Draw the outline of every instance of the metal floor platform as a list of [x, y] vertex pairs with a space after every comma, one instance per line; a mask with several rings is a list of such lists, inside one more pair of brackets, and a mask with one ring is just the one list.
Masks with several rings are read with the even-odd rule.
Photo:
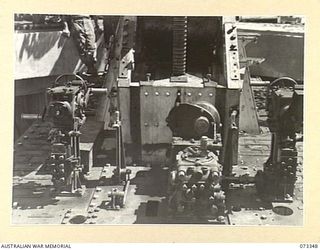
[[[177, 218], [169, 213], [166, 199], [167, 189], [168, 169], [157, 167], [149, 168], [141, 166], [130, 167], [133, 171], [125, 208], [118, 210], [111, 210], [107, 208], [111, 198], [108, 198], [108, 192], [115, 187], [110, 184], [113, 166], [94, 167], [87, 177], [85, 192], [82, 197], [75, 197], [53, 196], [51, 177], [43, 170], [42, 165], [49, 153], [50, 145], [46, 140], [49, 128], [49, 124], [37, 122], [33, 124], [16, 143], [14, 151], [13, 184], [13, 199], [12, 224], [160, 224], [218, 224], [201, 217]], [[299, 144], [299, 168], [297, 172], [298, 178], [296, 184], [295, 197], [293, 203], [267, 203], [260, 200], [256, 193], [255, 188], [252, 184], [244, 185], [235, 185], [228, 191], [226, 203], [229, 210], [225, 223], [233, 225], [282, 225], [303, 226], [303, 186], [302, 163], [302, 144]], [[245, 175], [254, 176], [257, 170], [262, 169], [264, 163], [268, 157], [270, 150], [270, 134], [265, 129], [264, 133], [256, 136], [241, 134], [239, 144], [239, 165], [234, 167], [234, 175]]]

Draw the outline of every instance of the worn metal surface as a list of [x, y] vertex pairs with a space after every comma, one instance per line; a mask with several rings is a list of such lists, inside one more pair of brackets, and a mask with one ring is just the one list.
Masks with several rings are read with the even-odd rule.
[[[110, 199], [107, 194], [114, 186], [110, 183], [113, 167], [107, 165], [103, 167], [94, 166], [87, 178], [85, 194], [81, 197], [74, 197], [52, 196], [51, 191], [52, 185], [50, 176], [40, 168], [48, 155], [50, 148], [49, 144], [46, 140], [48, 131], [48, 123], [34, 123], [15, 145], [13, 175], [13, 193], [12, 224], [71, 224], [70, 219], [74, 223], [82, 221], [87, 224], [145, 224], [172, 223], [176, 224], [183, 223], [214, 223], [205, 218], [185, 217], [173, 217], [168, 210], [167, 198], [167, 185], [168, 171], [165, 167], [155, 166], [151, 168], [132, 166], [130, 167], [133, 171], [125, 208], [118, 211], [107, 209], [106, 205]], [[298, 143], [299, 157], [299, 167], [297, 171], [298, 178], [296, 183], [295, 196], [293, 203], [277, 203], [267, 204], [261, 201], [257, 195], [254, 186], [250, 185], [246, 186], [234, 185], [227, 194], [227, 206], [231, 211], [231, 206], [240, 211], [232, 211], [228, 216], [230, 225], [302, 225], [303, 217], [303, 204], [302, 143]], [[264, 129], [262, 134], [253, 136], [241, 133], [239, 141], [239, 165], [233, 167], [233, 172], [237, 175], [248, 174], [253, 177], [258, 169], [262, 169], [262, 165], [269, 156], [271, 139], [270, 134]], [[284, 206], [292, 209], [293, 215], [280, 215], [271, 210], [277, 206]]]
[[255, 75], [265, 77], [276, 78], [284, 76], [288, 76], [292, 77], [298, 81], [303, 81], [304, 77], [303, 67], [304, 59], [304, 25], [280, 24], [254, 23], [243, 23], [239, 22], [237, 24], [239, 32], [252, 32], [260, 34], [258, 43], [249, 43], [246, 48], [248, 57], [262, 57], [266, 59], [265, 61], [258, 65], [254, 65], [250, 68], [252, 75]]
[[[292, 203], [269, 202], [265, 202], [259, 198], [254, 185], [230, 185], [233, 186], [227, 194], [228, 199], [227, 201], [230, 210], [229, 219], [231, 225], [284, 225], [299, 226], [303, 225], [303, 171], [302, 162], [303, 160], [302, 143], [297, 143], [299, 164], [297, 171], [297, 179], [295, 187], [295, 195]], [[238, 176], [247, 174], [252, 177], [255, 176], [256, 172], [263, 169], [263, 163], [265, 163], [269, 156], [271, 148], [271, 133], [267, 132], [262, 133], [264, 134], [256, 135], [241, 134], [239, 141], [240, 148], [239, 165], [233, 167], [233, 172]], [[293, 213], [290, 215], [280, 215], [274, 212], [274, 207], [282, 206], [286, 208], [291, 209]]]
[[250, 85], [250, 72], [249, 67], [246, 67], [243, 83], [242, 91], [240, 97], [240, 110], [239, 129], [248, 133], [253, 134], [259, 134], [260, 132], [260, 127], [259, 129], [257, 110], [254, 98], [252, 89]]

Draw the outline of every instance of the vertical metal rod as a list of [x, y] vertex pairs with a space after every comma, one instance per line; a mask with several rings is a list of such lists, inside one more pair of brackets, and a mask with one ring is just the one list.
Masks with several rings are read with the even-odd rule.
[[76, 156], [77, 158], [80, 157], [80, 140], [79, 135], [76, 135], [75, 140], [76, 138]]

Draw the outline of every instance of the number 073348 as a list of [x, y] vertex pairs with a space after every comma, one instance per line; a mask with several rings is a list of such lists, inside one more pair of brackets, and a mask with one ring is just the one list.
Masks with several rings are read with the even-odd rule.
[[313, 244], [301, 243], [303, 244], [299, 244], [299, 247], [302, 249], [317, 249], [318, 248], [318, 244]]

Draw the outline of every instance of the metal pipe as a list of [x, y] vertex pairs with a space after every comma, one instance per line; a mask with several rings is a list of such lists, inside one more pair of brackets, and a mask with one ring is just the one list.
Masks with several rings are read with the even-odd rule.
[[130, 180], [127, 180], [124, 187], [124, 191], [123, 204], [122, 205], [124, 206], [126, 202], [127, 195], [130, 184]]
[[108, 89], [106, 88], [90, 88], [90, 92], [92, 92], [94, 94], [107, 94], [108, 93]]
[[38, 114], [28, 114], [22, 113], [21, 115], [21, 119], [26, 120], [33, 120], [42, 119], [42, 115]]

